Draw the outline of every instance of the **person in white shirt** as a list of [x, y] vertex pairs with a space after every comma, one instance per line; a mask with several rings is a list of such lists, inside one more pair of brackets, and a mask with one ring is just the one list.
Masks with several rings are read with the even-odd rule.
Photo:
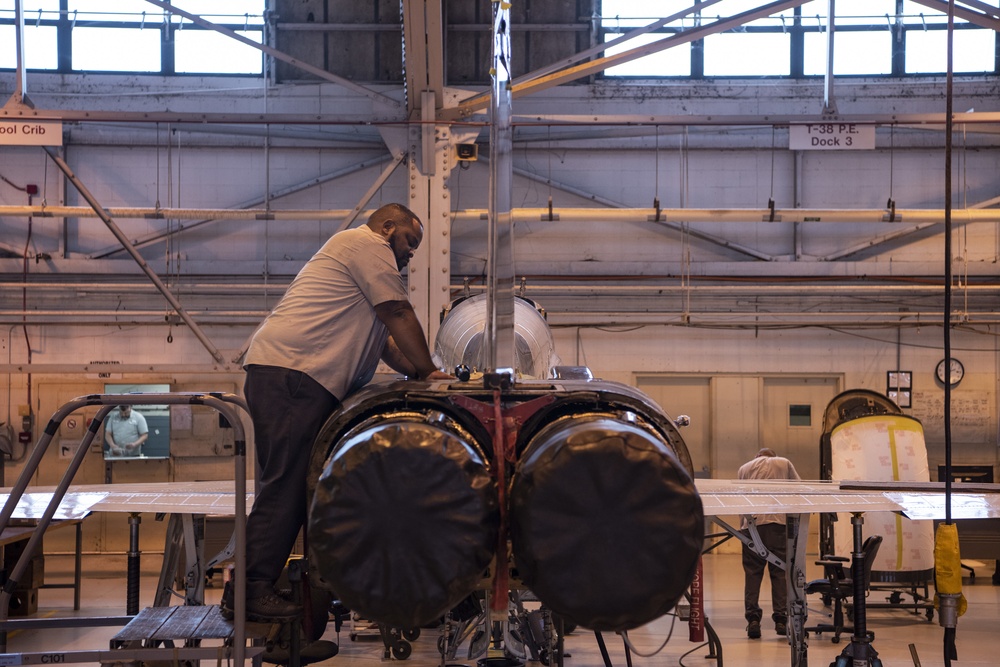
[[[253, 336], [244, 361], [245, 378], [244, 393], [251, 416], [260, 475], [256, 480], [254, 504], [247, 521], [246, 619], [265, 622], [290, 618], [300, 613], [298, 606], [276, 594], [274, 587], [307, 515], [306, 481], [313, 443], [327, 418], [338, 408], [342, 400], [372, 379], [380, 358], [395, 370], [416, 379], [452, 379], [433, 363], [423, 329], [412, 307], [401, 274], [423, 237], [423, 225], [414, 213], [400, 204], [388, 204], [375, 211], [364, 226], [340, 232], [331, 237], [300, 271], [276, 307]], [[222, 614], [232, 616], [233, 600], [223, 595]]]
[[[759, 594], [765, 566], [768, 570], [771, 590], [772, 617], [777, 635], [787, 635], [787, 587], [784, 570], [766, 561], [743, 543], [742, 560], [745, 577], [744, 604], [748, 638], [755, 639], [761, 638], [760, 624], [763, 611], [759, 605]], [[785, 479], [796, 480], [801, 479], [791, 461], [778, 455], [771, 448], [762, 448], [755, 458], [741, 466], [738, 472], [738, 479]], [[755, 523], [763, 545], [780, 559], [786, 560], [786, 519], [784, 514], [754, 514]], [[741, 525], [742, 532], [749, 535], [747, 517], [743, 515]]]

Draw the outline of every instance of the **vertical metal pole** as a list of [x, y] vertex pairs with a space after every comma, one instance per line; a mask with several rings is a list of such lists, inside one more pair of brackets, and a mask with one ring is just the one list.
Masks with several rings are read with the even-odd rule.
[[844, 656], [849, 653], [852, 659], [851, 665], [866, 666], [871, 664], [871, 658], [878, 656], [871, 646], [867, 631], [866, 610], [866, 594], [867, 582], [865, 577], [866, 563], [866, 556], [864, 552], [862, 535], [863, 519], [863, 513], [858, 512], [852, 515], [853, 536], [854, 550], [852, 554], [851, 573], [853, 584], [853, 602], [854, 630], [849, 647], [845, 648]]
[[[952, 261], [952, 238], [953, 234], [952, 215], [952, 198], [953, 102], [953, 65], [955, 0], [949, 0], [948, 4], [946, 72], [946, 99], [944, 201], [944, 260], [943, 347], [945, 363], [943, 424], [944, 428], [945, 462], [945, 526], [952, 526], [952, 442], [951, 413], [952, 390], [950, 365], [951, 361]], [[957, 627], [957, 616], [949, 612], [958, 603], [959, 595], [949, 594], [940, 594], [941, 608], [940, 623], [944, 626], [943, 653], [945, 667], [950, 667], [953, 659], [958, 659], [955, 642]], [[960, 559], [957, 553], [954, 559]]]
[[809, 514], [788, 514], [786, 518], [786, 547], [785, 570], [786, 585], [788, 592], [787, 628], [790, 640], [792, 667], [808, 667], [808, 643], [806, 639], [805, 626], [808, 613], [804, 589], [806, 578], [805, 558], [809, 527]]
[[127, 557], [127, 593], [126, 614], [132, 616], [137, 615], [139, 610], [140, 566], [139, 535], [139, 526], [141, 519], [139, 513], [131, 513], [128, 520], [130, 545]]
[[951, 347], [952, 270], [952, 145], [953, 123], [953, 51], [954, 29], [954, 0], [949, 0], [948, 15], [945, 136], [944, 211], [944, 300], [943, 343], [946, 375], [943, 382], [944, 396], [945, 476], [945, 522], [951, 525], [952, 445], [951, 412], [951, 402], [952, 388], [950, 379]]
[[498, 375], [514, 376], [514, 296], [512, 206], [512, 136], [511, 113], [512, 107], [510, 47], [510, 2], [493, 2], [492, 69], [490, 144], [490, 182], [488, 259], [487, 272], [486, 357], [487, 367]]
[[33, 106], [27, 96], [26, 69], [24, 43], [24, 25], [23, 0], [14, 0], [15, 33], [16, 65], [14, 92], [8, 100], [7, 105], [20, 106]]
[[[234, 664], [243, 667], [245, 661], [246, 643], [246, 511], [246, 440], [240, 422], [234, 422], [236, 415], [224, 413], [234, 427], [235, 500], [234, 517], [234, 535], [236, 548], [235, 559], [235, 571], [236, 579], [234, 589]], [[243, 410], [247, 411], [243, 402]]]
[[852, 517], [854, 551], [852, 555], [852, 572], [854, 603], [853, 613], [854, 617], [854, 638], [859, 639], [865, 639], [867, 634], [866, 621], [866, 609], [864, 604], [866, 589], [866, 584], [864, 572], [866, 566], [862, 532], [863, 519], [860, 513], [855, 513]]
[[824, 81], [824, 91], [823, 114], [837, 114], [837, 109], [834, 94], [834, 74], [833, 70], [834, 64], [835, 8], [835, 0], [828, 0], [826, 35], [826, 71]]
[[74, 571], [74, 611], [79, 611], [81, 602], [82, 559], [82, 520], [74, 526], [76, 531], [75, 540]]

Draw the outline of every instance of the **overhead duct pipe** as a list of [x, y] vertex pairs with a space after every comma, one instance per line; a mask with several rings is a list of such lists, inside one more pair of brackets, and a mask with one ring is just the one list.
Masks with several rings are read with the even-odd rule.
[[[659, 221], [679, 221], [691, 223], [716, 223], [721, 222], [744, 223], [772, 222], [831, 223], [886, 223], [901, 224], [944, 223], [943, 209], [896, 209], [891, 222], [889, 211], [882, 209], [809, 209], [729, 208], [660, 208]], [[259, 209], [210, 209], [135, 207], [112, 207], [105, 209], [112, 218], [161, 219], [193, 219], [272, 220], [295, 221], [338, 220], [357, 213], [352, 209], [293, 210]], [[657, 210], [652, 208], [571, 208], [554, 209], [559, 216], [557, 222], [628, 222], [639, 223], [656, 221]], [[88, 207], [44, 206], [0, 206], [0, 216], [23, 217], [60, 217], [95, 218], [100, 216]], [[952, 211], [953, 223], [1000, 223], [1000, 209], [965, 208]], [[549, 208], [517, 208], [510, 212], [513, 222], [534, 222], [551, 219]], [[487, 221], [489, 213], [484, 209], [464, 209], [449, 215], [456, 222]], [[362, 212], [365, 217], [373, 210]]]

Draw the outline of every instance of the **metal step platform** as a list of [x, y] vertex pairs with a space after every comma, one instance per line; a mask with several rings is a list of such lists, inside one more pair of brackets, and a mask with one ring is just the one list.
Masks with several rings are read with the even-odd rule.
[[[110, 648], [106, 650], [81, 650], [28, 652], [4, 655], [5, 665], [38, 665], [82, 663], [135, 664], [167, 661], [177, 665], [182, 661], [214, 660], [218, 663], [235, 657], [234, 624], [223, 617], [218, 606], [187, 606], [153, 607], [143, 609], [110, 640]], [[244, 648], [244, 657], [253, 659], [254, 664], [260, 664], [259, 658], [279, 626], [259, 623], [246, 623], [246, 639], [250, 646]], [[203, 641], [214, 645], [202, 645]]]
[[[111, 640], [111, 649], [151, 647], [161, 644], [181, 642], [188, 646], [196, 646], [203, 640], [223, 640], [228, 645], [233, 645], [233, 621], [225, 619], [217, 605], [152, 607], [143, 609], [120, 631]], [[247, 622], [246, 627], [247, 640], [254, 646], [261, 646], [279, 626], [272, 624]]]

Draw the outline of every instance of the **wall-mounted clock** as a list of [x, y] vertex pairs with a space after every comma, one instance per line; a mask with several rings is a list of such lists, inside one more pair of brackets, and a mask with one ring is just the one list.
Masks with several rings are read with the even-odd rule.
[[938, 364], [936, 368], [936, 375], [938, 380], [943, 384], [947, 382], [953, 387], [958, 385], [964, 377], [964, 366], [959, 360], [955, 358], [949, 359], [942, 359]]

